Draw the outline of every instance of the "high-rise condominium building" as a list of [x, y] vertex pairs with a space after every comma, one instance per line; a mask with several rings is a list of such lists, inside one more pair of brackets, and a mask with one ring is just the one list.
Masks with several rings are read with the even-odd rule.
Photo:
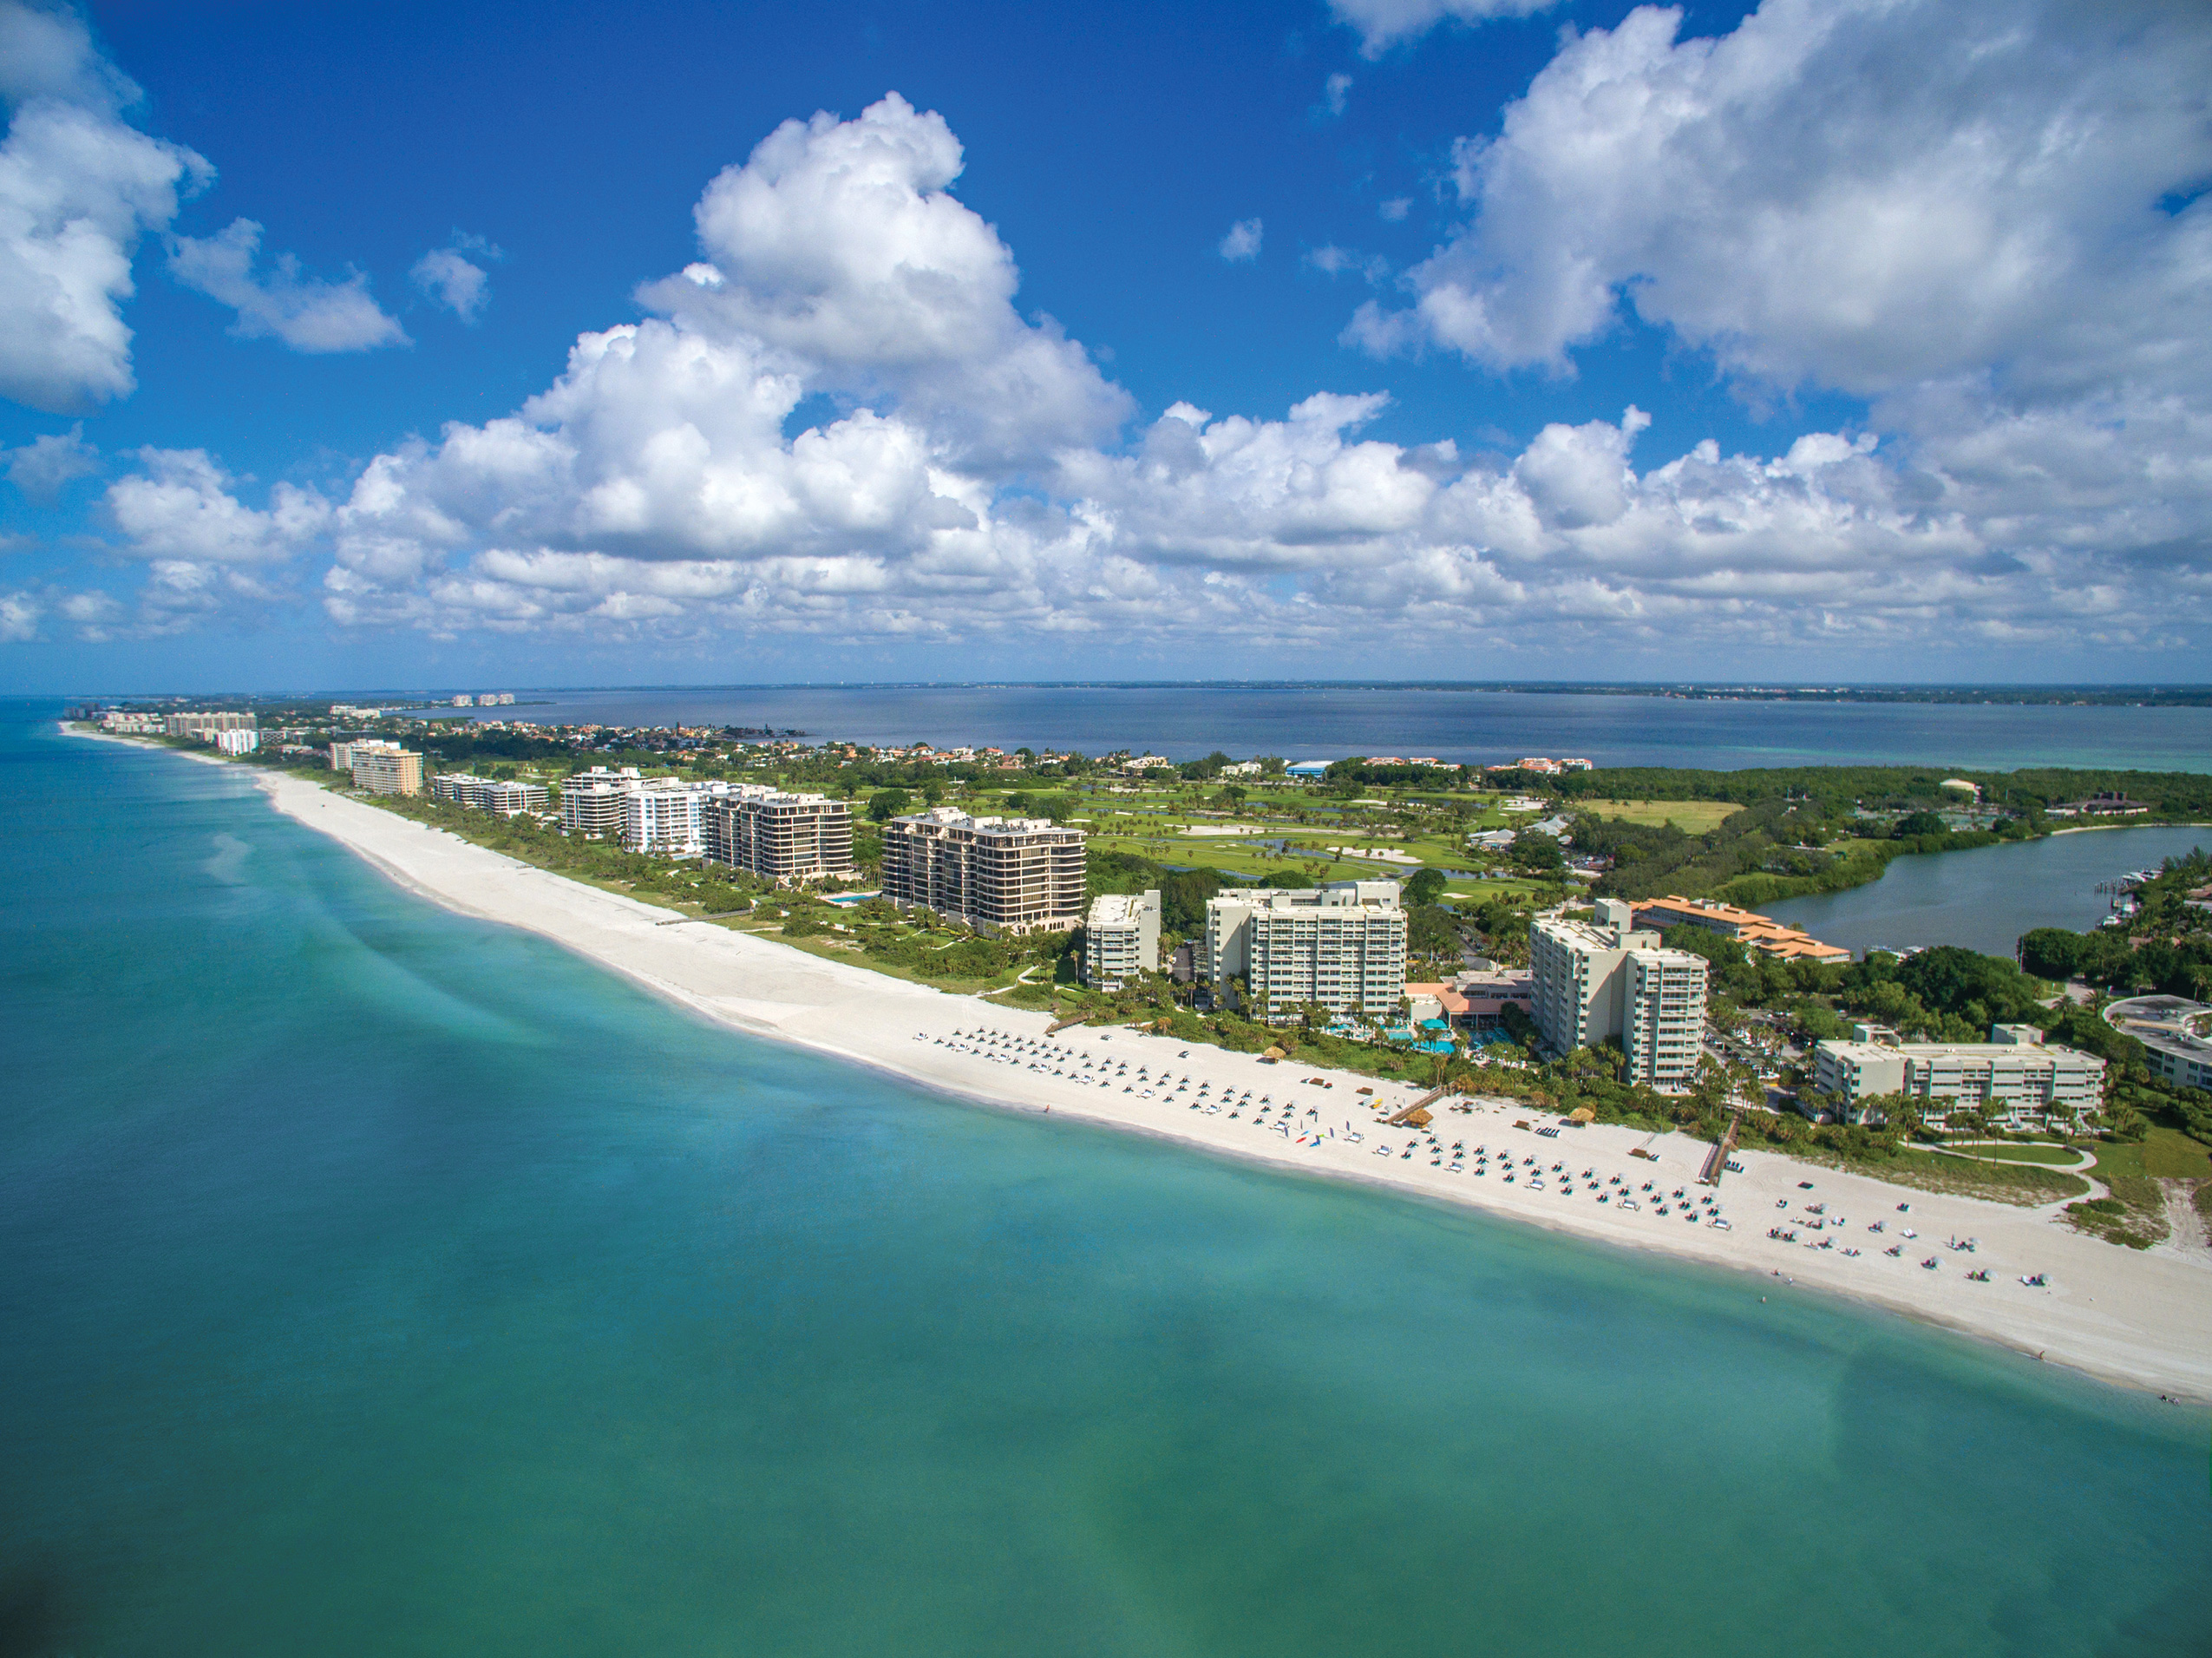
[[709, 860], [745, 870], [781, 885], [854, 876], [850, 805], [819, 794], [786, 792], [760, 785], [739, 784], [707, 801], [704, 809], [704, 853]]
[[525, 812], [542, 816], [549, 810], [549, 793], [543, 784], [511, 780], [493, 780], [468, 774], [440, 774], [432, 779], [431, 792], [434, 796], [462, 806], [510, 817]]
[[571, 778], [560, 787], [560, 819], [563, 829], [570, 834], [592, 838], [619, 838], [622, 833], [624, 787], [613, 782]]
[[187, 711], [166, 715], [164, 721], [165, 735], [175, 737], [196, 737], [206, 740], [217, 731], [257, 729], [256, 717], [251, 712], [225, 711]]
[[420, 796], [423, 791], [422, 754], [390, 745], [372, 748], [355, 744], [350, 768], [356, 785], [376, 795]]
[[1266, 1019], [1294, 1015], [1301, 1007], [1317, 1004], [1332, 1012], [1378, 1019], [1393, 1015], [1404, 994], [1406, 925], [1398, 882], [1339, 881], [1309, 889], [1229, 889], [1209, 901], [1194, 966], [1221, 998], [1233, 996], [1233, 980], [1244, 981], [1253, 1012]]
[[337, 771], [352, 771], [356, 755], [380, 750], [398, 752], [402, 745], [397, 742], [386, 739], [369, 738], [357, 738], [349, 741], [332, 742], [330, 745], [330, 758], [331, 769]]
[[1561, 1054], [1616, 1038], [1625, 1052], [1625, 1079], [1663, 1091], [1682, 1091], [1694, 1081], [1702, 1052], [1707, 964], [1695, 954], [1664, 947], [1659, 933], [1633, 930], [1631, 905], [1617, 900], [1602, 900], [1594, 923], [1542, 918], [1531, 927], [1530, 943], [1535, 986], [1532, 1012], [1546, 1046]]
[[1087, 876], [1084, 833], [1077, 829], [1055, 827], [1049, 820], [970, 816], [947, 806], [891, 820], [882, 829], [882, 886], [885, 895], [903, 908], [925, 908], [983, 929], [1018, 933], [1070, 929], [1083, 920]]
[[624, 846], [632, 852], [679, 857], [698, 856], [704, 853], [704, 807], [713, 794], [719, 793], [724, 785], [698, 785], [671, 777], [653, 777], [638, 781], [620, 791], [621, 831]]
[[1141, 973], [1159, 971], [1162, 897], [1156, 889], [1136, 895], [1103, 895], [1093, 901], [1084, 924], [1083, 961], [1085, 983], [1093, 989], [1113, 993], [1135, 980]]

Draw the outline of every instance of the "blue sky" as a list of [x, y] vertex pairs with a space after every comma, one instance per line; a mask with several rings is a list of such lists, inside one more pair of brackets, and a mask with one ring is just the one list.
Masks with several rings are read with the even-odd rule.
[[82, 12], [0, 0], [0, 79], [12, 121], [0, 169], [0, 689], [1102, 676], [2196, 679], [2205, 677], [2212, 422], [2212, 34], [2200, 10], [1822, 1], [1674, 11], [1525, 0], [1369, 0], [1247, 8], [690, 7], [112, 5]]

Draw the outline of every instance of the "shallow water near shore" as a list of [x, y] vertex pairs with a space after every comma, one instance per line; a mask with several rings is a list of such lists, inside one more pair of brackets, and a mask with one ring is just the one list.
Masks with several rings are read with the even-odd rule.
[[0, 1121], [1, 1651], [78, 1653], [1222, 1653], [2172, 1654], [2210, 1644], [2206, 1419], [1884, 1315], [1377, 1194], [1240, 1168], [1131, 1137], [968, 1107], [841, 1064], [707, 1027], [539, 940], [437, 911], [267, 808], [239, 774], [17, 727], [0, 733], [5, 1061], [12, 1083]]

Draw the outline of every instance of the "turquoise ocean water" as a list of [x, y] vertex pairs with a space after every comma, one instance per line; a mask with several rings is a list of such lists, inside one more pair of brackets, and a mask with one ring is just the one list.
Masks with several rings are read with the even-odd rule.
[[1247, 1170], [1131, 1137], [968, 1108], [873, 1075], [707, 1027], [539, 940], [437, 911], [266, 809], [238, 774], [54, 736], [21, 721], [0, 732], [5, 1091], [0, 1143], [0, 1654], [838, 1654], [2163, 1655], [2212, 1649], [2206, 1419], [1884, 1315], [1376, 1195]]

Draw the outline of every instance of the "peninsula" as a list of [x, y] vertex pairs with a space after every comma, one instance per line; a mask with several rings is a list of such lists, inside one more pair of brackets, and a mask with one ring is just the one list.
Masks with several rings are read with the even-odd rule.
[[276, 809], [350, 849], [399, 885], [450, 909], [534, 933], [718, 1024], [843, 1057], [984, 1105], [1101, 1124], [1315, 1177], [1345, 1180], [1771, 1280], [1777, 1294], [1814, 1289], [1851, 1296], [2133, 1387], [2212, 1400], [2212, 1264], [2165, 1250], [2124, 1250], [2058, 1223], [2058, 1204], [2025, 1208], [1901, 1187], [1770, 1152], [1745, 1150], [1716, 1190], [1696, 1181], [1711, 1147], [1699, 1138], [1599, 1124], [1567, 1126], [1521, 1102], [1476, 1096], [1436, 1099], [1426, 1129], [1391, 1123], [1422, 1098], [1415, 1085], [1196, 1045], [1129, 1028], [1058, 1031], [1050, 1015], [906, 982], [570, 880], [281, 771], [260, 770], [255, 778]]

